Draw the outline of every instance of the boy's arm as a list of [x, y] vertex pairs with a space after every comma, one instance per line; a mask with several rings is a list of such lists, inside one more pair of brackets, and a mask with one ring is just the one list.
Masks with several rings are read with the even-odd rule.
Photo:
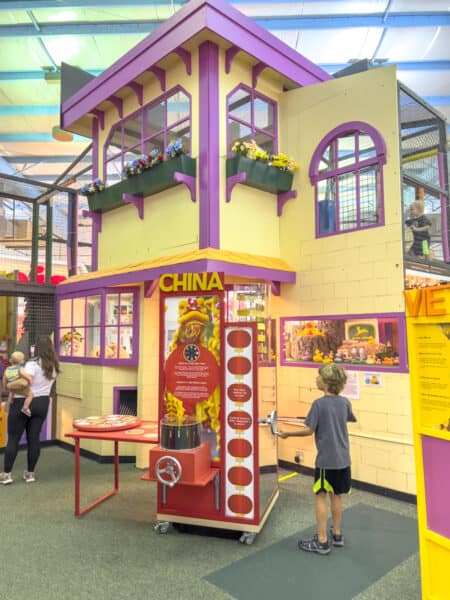
[[300, 429], [293, 431], [278, 431], [278, 436], [284, 439], [285, 439], [289, 437], [302, 437], [311, 435], [315, 432], [307, 426], [305, 425]]

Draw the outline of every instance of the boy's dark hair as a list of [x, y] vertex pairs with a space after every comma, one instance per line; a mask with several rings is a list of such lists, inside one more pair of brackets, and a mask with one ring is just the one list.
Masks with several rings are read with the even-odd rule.
[[319, 368], [319, 374], [324, 382], [327, 386], [329, 392], [336, 395], [340, 393], [345, 386], [347, 379], [347, 375], [343, 368], [338, 365], [334, 363], [327, 363]]

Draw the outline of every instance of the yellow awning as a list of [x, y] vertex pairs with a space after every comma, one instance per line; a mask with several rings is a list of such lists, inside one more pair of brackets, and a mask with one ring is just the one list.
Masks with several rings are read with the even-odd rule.
[[95, 280], [95, 285], [120, 285], [136, 283], [155, 279], [166, 272], [185, 272], [216, 271], [231, 275], [247, 278], [257, 278], [281, 282], [295, 282], [295, 271], [283, 260], [279, 258], [248, 254], [212, 248], [207, 248], [180, 254], [162, 257], [140, 262], [73, 276], [58, 285], [59, 290], [63, 293], [68, 291], [68, 287], [76, 289], [92, 287]]

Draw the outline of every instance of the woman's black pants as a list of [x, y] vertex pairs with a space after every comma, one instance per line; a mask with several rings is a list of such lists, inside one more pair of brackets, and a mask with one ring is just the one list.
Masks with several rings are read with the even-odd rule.
[[8, 473], [11, 472], [18, 452], [20, 440], [25, 430], [27, 441], [27, 470], [33, 473], [40, 455], [40, 433], [49, 408], [50, 396], [41, 396], [33, 398], [30, 408], [32, 413], [31, 418], [21, 412], [25, 398], [14, 398], [9, 408], [7, 426], [8, 438], [5, 450], [4, 471]]

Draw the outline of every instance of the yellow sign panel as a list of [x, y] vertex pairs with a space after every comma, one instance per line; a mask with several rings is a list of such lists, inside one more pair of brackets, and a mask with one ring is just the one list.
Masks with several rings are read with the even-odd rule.
[[414, 349], [416, 356], [414, 377], [416, 384], [416, 401], [419, 412], [419, 426], [450, 431], [450, 321], [440, 323], [432, 323], [414, 324], [412, 330], [414, 337]]
[[416, 471], [422, 591], [424, 600], [448, 600], [448, 566], [450, 562], [450, 523], [448, 519], [448, 507], [450, 503], [450, 486], [447, 475], [450, 456], [450, 285], [408, 290], [405, 295], [411, 387]]

